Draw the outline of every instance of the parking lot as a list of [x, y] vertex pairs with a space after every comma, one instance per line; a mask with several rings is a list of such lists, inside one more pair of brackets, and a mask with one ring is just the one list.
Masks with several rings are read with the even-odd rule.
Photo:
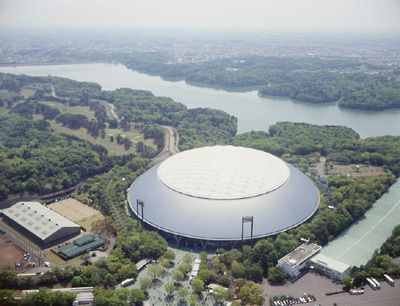
[[279, 296], [286, 295], [296, 297], [302, 297], [305, 293], [316, 297], [316, 301], [314, 302], [304, 304], [312, 305], [316, 304], [323, 305], [333, 305], [335, 302], [338, 306], [343, 305], [375, 305], [396, 306], [400, 305], [400, 282], [397, 282], [395, 287], [392, 287], [384, 281], [380, 281], [382, 289], [380, 290], [373, 290], [368, 286], [364, 286], [364, 294], [360, 295], [351, 295], [348, 293], [344, 293], [326, 296], [326, 293], [336, 292], [342, 290], [342, 285], [337, 285], [328, 278], [312, 273], [307, 273], [297, 281], [283, 286], [272, 286], [265, 282], [264, 283], [264, 292], [266, 304], [269, 305], [269, 300], [275, 296]]
[[7, 270], [14, 269], [19, 271], [23, 269], [22, 267], [18, 268], [15, 267], [15, 264], [18, 263], [23, 264], [23, 259], [24, 251], [8, 239], [6, 238], [4, 234], [0, 234], [0, 269], [5, 269]]

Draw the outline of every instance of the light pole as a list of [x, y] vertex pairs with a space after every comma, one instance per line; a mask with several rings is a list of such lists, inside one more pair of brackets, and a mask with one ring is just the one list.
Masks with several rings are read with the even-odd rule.
[[139, 206], [141, 206], [141, 216], [142, 228], [143, 226], [143, 218], [144, 220], [143, 212], [144, 202], [141, 200], [137, 199], [137, 208], [136, 213], [137, 211], [137, 215], [139, 218]]
[[251, 223], [251, 244], [252, 246], [253, 232], [253, 223], [254, 219], [253, 216], [246, 216], [242, 217], [242, 230], [241, 239], [243, 243], [244, 226], [244, 223], [249, 222]]

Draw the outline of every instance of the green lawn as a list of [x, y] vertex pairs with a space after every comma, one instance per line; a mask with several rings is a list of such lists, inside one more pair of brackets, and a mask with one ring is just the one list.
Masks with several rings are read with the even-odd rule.
[[32, 97], [35, 93], [37, 91], [31, 88], [23, 88], [20, 92], [20, 94], [24, 96], [26, 98]]
[[89, 120], [94, 119], [95, 119], [94, 112], [90, 110], [88, 106], [73, 106], [71, 107], [58, 102], [50, 101], [41, 101], [39, 102], [50, 106], [57, 109], [62, 113], [81, 114], [86, 116]]
[[[54, 121], [49, 121], [52, 127], [56, 133], [62, 133], [72, 135], [89, 141], [93, 143], [99, 144], [103, 146], [107, 149], [109, 155], [121, 155], [131, 153], [135, 153], [135, 144], [140, 141], [152, 146], [155, 147], [152, 138], [144, 141], [143, 136], [139, 131], [132, 129], [131, 131], [125, 132], [120, 129], [105, 129], [105, 138], [103, 139], [100, 137], [94, 138], [87, 133], [86, 129], [82, 128], [75, 130], [69, 129], [59, 124]], [[115, 141], [111, 143], [109, 139], [111, 135], [115, 137], [119, 134], [124, 137], [127, 137], [133, 142], [133, 146], [129, 150], [125, 150], [123, 146], [118, 145]]]
[[[56, 133], [72, 135], [91, 142], [92, 143], [101, 145], [107, 149], [109, 155], [122, 155], [136, 152], [135, 147], [136, 143], [140, 142], [140, 141], [156, 149], [153, 138], [144, 140], [143, 135], [139, 130], [135, 129], [133, 124], [131, 124], [131, 130], [126, 132], [121, 129], [105, 129], [105, 138], [103, 139], [100, 137], [95, 138], [88, 134], [86, 129], [82, 128], [76, 130], [70, 129], [59, 124], [52, 120], [49, 123]], [[39, 101], [59, 110], [62, 113], [83, 114], [90, 119], [94, 119], [94, 112], [90, 110], [88, 106], [75, 106], [71, 107], [54, 101]], [[133, 145], [129, 150], [125, 150], [123, 145], [118, 145], [115, 141], [110, 143], [110, 136], [116, 138], [119, 133], [123, 137], [127, 137], [132, 141]], [[20, 92], [25, 96], [29, 96], [34, 94], [34, 90], [30, 88], [25, 88]], [[0, 108], [0, 114], [6, 114], [9, 110], [4, 106]], [[39, 120], [43, 119], [43, 115], [35, 115], [33, 115], [33, 120]], [[108, 107], [106, 112], [109, 112]], [[17, 102], [12, 105], [15, 106]]]

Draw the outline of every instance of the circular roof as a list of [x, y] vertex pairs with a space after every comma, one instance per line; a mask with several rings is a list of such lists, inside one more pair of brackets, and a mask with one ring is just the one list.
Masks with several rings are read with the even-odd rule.
[[171, 157], [166, 160], [158, 167], [157, 176], [162, 183], [171, 189], [186, 195], [201, 198], [222, 200], [248, 198], [268, 193], [282, 186], [288, 179], [290, 175], [289, 167], [280, 159], [268, 153], [261, 151], [249, 148], [229, 146], [214, 146], [212, 147], [203, 147], [182, 152]]

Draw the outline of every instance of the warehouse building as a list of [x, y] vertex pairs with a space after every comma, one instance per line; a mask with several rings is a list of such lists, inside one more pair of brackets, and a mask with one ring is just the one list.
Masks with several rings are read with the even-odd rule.
[[59, 247], [59, 251], [62, 256], [66, 259], [70, 259], [80, 255], [87, 252], [98, 248], [103, 245], [104, 245], [104, 240], [94, 235], [87, 235], [85, 236], [80, 238], [73, 241], [72, 243], [64, 245]]
[[59, 243], [79, 234], [80, 234], [80, 226], [75, 223], [56, 213], [40, 203], [36, 202], [18, 202], [18, 203], [9, 208], [2, 210], [3, 220], [8, 223], [22, 234], [42, 247], [47, 247], [54, 244]]
[[302, 270], [305, 268], [310, 260], [310, 258], [319, 252], [322, 247], [318, 245], [313, 243], [304, 243], [290, 253], [286, 255], [282, 258], [278, 260], [278, 266], [280, 266], [290, 278], [294, 278], [300, 275]]

